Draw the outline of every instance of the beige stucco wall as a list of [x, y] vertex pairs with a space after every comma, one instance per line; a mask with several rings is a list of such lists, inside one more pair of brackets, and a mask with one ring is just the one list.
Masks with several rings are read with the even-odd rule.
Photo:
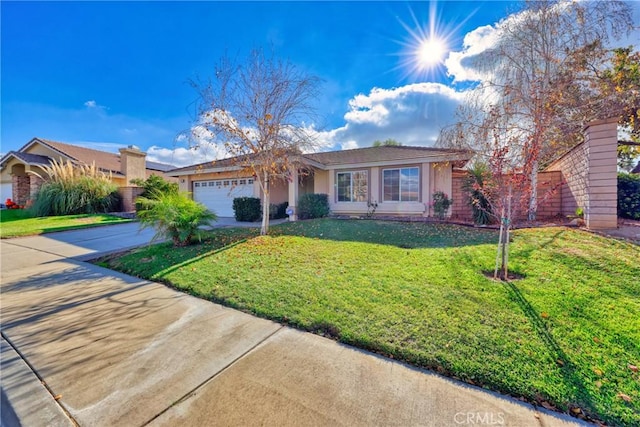
[[137, 149], [127, 148], [122, 148], [119, 150], [120, 154], [120, 160], [121, 168], [120, 172], [125, 176], [125, 181], [129, 186], [132, 180], [141, 179], [146, 179], [146, 153], [143, 152]]
[[[375, 214], [404, 216], [407, 215], [424, 215], [429, 214], [424, 202], [428, 203], [429, 196], [430, 192], [429, 187], [432, 181], [431, 174], [432, 168], [430, 163], [419, 163], [415, 164], [407, 164], [397, 165], [391, 164], [379, 167], [361, 168], [338, 168], [327, 171], [329, 180], [329, 200], [332, 213], [340, 215], [362, 215], [367, 213], [368, 207], [366, 202], [336, 202], [336, 177], [338, 172], [367, 170], [369, 179], [368, 184], [369, 200], [378, 203]], [[420, 189], [419, 187], [420, 200], [416, 202], [392, 202], [383, 200], [383, 170], [387, 169], [402, 168], [408, 167], [416, 167], [420, 168]], [[441, 177], [442, 180], [446, 179], [446, 174]], [[451, 185], [449, 181], [449, 189]]]
[[46, 156], [52, 159], [58, 160], [58, 161], [67, 159], [63, 156], [62, 156], [57, 152], [39, 143], [35, 143], [28, 148], [25, 152], [27, 153], [41, 155]]
[[[289, 200], [289, 187], [288, 182], [279, 179], [273, 181], [270, 185], [269, 189], [270, 193], [270, 204], [279, 204]], [[262, 198], [262, 192], [261, 190], [258, 197]]]
[[314, 193], [319, 194], [329, 194], [330, 188], [329, 171], [316, 169], [314, 172]]

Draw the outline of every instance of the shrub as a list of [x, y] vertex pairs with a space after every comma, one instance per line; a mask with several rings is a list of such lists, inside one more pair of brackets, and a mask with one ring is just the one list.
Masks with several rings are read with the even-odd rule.
[[444, 219], [447, 211], [453, 202], [452, 199], [448, 198], [447, 194], [441, 191], [437, 191], [432, 194], [433, 200], [433, 205], [435, 216], [440, 219]]
[[484, 188], [485, 182], [490, 176], [490, 172], [487, 165], [476, 161], [469, 170], [469, 176], [464, 180], [462, 189], [469, 193], [468, 204], [472, 210], [472, 218], [475, 224], [480, 225], [485, 225], [490, 223], [492, 214], [491, 205], [485, 194]]
[[307, 219], [320, 218], [328, 216], [330, 211], [328, 199], [328, 194], [305, 194], [300, 196], [298, 202], [298, 217], [301, 219]]
[[286, 211], [288, 207], [288, 203], [286, 200], [285, 202], [278, 204], [271, 204], [270, 207], [270, 219], [278, 219], [287, 218], [287, 214]]
[[210, 211], [203, 205], [191, 199], [186, 192], [169, 192], [160, 194], [154, 199], [141, 197], [137, 198], [144, 207], [137, 215], [143, 228], [154, 227], [157, 231], [153, 240], [163, 237], [173, 240], [174, 246], [184, 246], [190, 244], [195, 239], [202, 240], [201, 226], [210, 225], [212, 221], [218, 220], [216, 214]]
[[[179, 188], [177, 183], [170, 182], [157, 175], [152, 175], [145, 180], [141, 179], [137, 179], [131, 180], [131, 183], [144, 188], [144, 191], [139, 196], [148, 199], [157, 199], [161, 194], [170, 193], [178, 193]], [[142, 204], [136, 202], [136, 211], [140, 210], [142, 208]]]
[[120, 210], [120, 197], [117, 191], [117, 187], [111, 180], [110, 176], [97, 169], [95, 165], [74, 165], [71, 161], [59, 162], [54, 160], [50, 166], [42, 166], [47, 177], [40, 177], [45, 181], [35, 195], [31, 208], [31, 212], [38, 217], [46, 216], [91, 213], [101, 213]]
[[640, 220], [640, 175], [636, 175], [627, 173], [618, 173], [618, 214], [620, 217], [638, 220]]
[[234, 214], [236, 221], [245, 222], [253, 222], [258, 221], [261, 217], [261, 201], [259, 198], [251, 197], [237, 197], [239, 198], [234, 198], [233, 203]]

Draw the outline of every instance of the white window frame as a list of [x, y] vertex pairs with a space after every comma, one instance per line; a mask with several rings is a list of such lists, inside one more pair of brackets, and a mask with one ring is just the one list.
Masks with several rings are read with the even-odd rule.
[[[369, 177], [368, 170], [356, 170], [352, 171], [336, 171], [336, 191], [335, 198], [337, 203], [349, 203], [366, 202], [369, 196]], [[354, 174], [364, 174], [366, 181], [366, 185], [365, 200], [357, 200], [354, 187]], [[349, 200], [339, 200], [340, 195], [339, 189], [340, 175], [349, 175]]]
[[[409, 167], [403, 167], [391, 168], [383, 169], [382, 174], [382, 196], [383, 202], [390, 202], [394, 203], [405, 202], [420, 202], [420, 167], [416, 166], [411, 166]], [[402, 177], [402, 170], [406, 170], [409, 169], [416, 169], [418, 172], [417, 178], [418, 180], [418, 187], [417, 191], [418, 195], [416, 200], [403, 200], [402, 197], [403, 192]], [[399, 171], [398, 193], [399, 199], [397, 200], [389, 200], [385, 198], [385, 171]]]

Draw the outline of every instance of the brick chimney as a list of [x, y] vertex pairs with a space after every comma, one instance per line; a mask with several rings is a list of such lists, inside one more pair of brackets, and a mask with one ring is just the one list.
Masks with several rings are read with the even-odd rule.
[[131, 145], [126, 148], [119, 149], [121, 166], [121, 173], [126, 177], [126, 186], [130, 185], [131, 180], [136, 179], [146, 179], [146, 153], [141, 151], [138, 147]]

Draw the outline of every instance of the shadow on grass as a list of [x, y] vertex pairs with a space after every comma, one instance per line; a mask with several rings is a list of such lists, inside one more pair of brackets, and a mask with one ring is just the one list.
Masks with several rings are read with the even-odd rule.
[[308, 220], [286, 223], [272, 228], [272, 236], [288, 235], [345, 242], [355, 242], [394, 246], [404, 249], [461, 247], [497, 243], [498, 237], [497, 231], [450, 224], [419, 222], [405, 222], [355, 219], [351, 220], [326, 219]]
[[551, 334], [542, 318], [526, 298], [517, 286], [512, 281], [502, 281], [502, 284], [520, 307], [528, 320], [529, 320], [535, 331], [547, 348], [550, 354], [555, 360], [564, 381], [570, 385], [569, 389], [575, 390], [575, 404], [569, 401], [569, 408], [577, 406], [586, 411], [589, 416], [593, 417], [598, 412], [592, 397], [587, 391], [584, 383], [576, 367]]

